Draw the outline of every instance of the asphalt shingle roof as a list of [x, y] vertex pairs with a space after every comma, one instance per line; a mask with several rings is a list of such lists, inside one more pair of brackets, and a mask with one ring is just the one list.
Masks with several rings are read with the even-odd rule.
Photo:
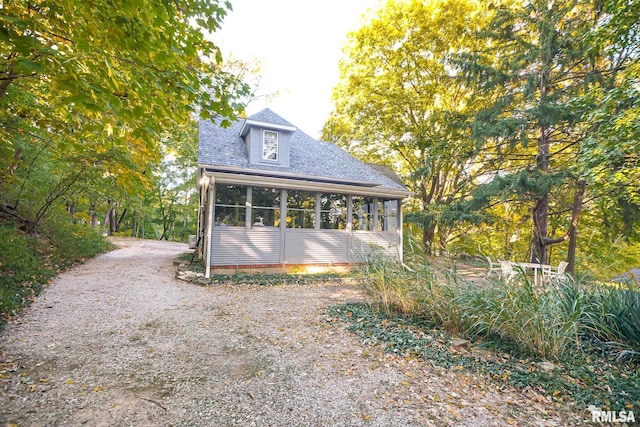
[[[199, 142], [198, 163], [206, 167], [225, 166], [257, 171], [281, 172], [316, 177], [320, 179], [335, 179], [355, 181], [364, 181], [385, 188], [397, 190], [407, 190], [402, 184], [386, 176], [369, 165], [357, 159], [338, 146], [328, 142], [316, 140], [300, 130], [296, 130], [292, 135], [290, 153], [290, 167], [286, 168], [257, 164], [250, 164], [245, 142], [239, 134], [245, 121], [240, 119], [227, 128], [223, 128], [207, 119], [199, 123]], [[247, 118], [248, 120], [296, 127], [269, 109], [265, 109]]]

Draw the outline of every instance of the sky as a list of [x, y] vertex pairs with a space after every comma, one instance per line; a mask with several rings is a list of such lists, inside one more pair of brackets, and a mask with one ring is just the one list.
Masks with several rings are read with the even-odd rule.
[[347, 33], [358, 29], [362, 24], [363, 15], [369, 10], [377, 8], [380, 0], [232, 0], [233, 10], [224, 19], [221, 30], [215, 34], [215, 41], [221, 49], [225, 58], [230, 54], [235, 59], [246, 61], [259, 60], [261, 64], [260, 94], [278, 93], [274, 99], [259, 99], [248, 106], [246, 113], [250, 115], [268, 107], [288, 121], [312, 137], [319, 138], [323, 127], [332, 109], [331, 95], [339, 76], [338, 64], [347, 40]]

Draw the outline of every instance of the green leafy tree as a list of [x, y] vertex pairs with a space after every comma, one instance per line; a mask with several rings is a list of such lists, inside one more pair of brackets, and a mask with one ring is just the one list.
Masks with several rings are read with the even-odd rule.
[[35, 230], [42, 217], [55, 203], [61, 203], [83, 188], [95, 188], [102, 177], [106, 186], [115, 175], [118, 183], [129, 194], [148, 181], [147, 168], [160, 162], [159, 139], [176, 125], [188, 123], [196, 112], [203, 117], [217, 116], [228, 122], [242, 106], [237, 100], [246, 95], [247, 86], [222, 69], [219, 50], [205, 35], [217, 29], [230, 6], [228, 2], [193, 0], [165, 2], [119, 0], [80, 2], [69, 0], [55, 2], [18, 0], [3, 3], [0, 15], [0, 191], [1, 196], [0, 213], [21, 222], [31, 231]]
[[385, 163], [400, 171], [409, 188], [416, 194], [418, 212], [408, 218], [422, 226], [424, 248], [434, 253], [436, 233], [440, 240], [439, 250], [445, 249], [451, 228], [442, 219], [442, 211], [447, 204], [465, 195], [470, 183], [480, 170], [471, 166], [474, 148], [464, 118], [476, 109], [479, 101], [472, 85], [465, 80], [451, 60], [453, 54], [475, 49], [477, 41], [473, 33], [486, 18], [485, 11], [476, 2], [456, 0], [436, 0], [427, 2], [417, 1], [389, 1], [368, 23], [351, 35], [340, 68], [340, 81], [334, 92], [335, 110], [324, 127], [323, 138], [338, 143], [365, 161]]
[[[576, 167], [588, 158], [597, 162], [587, 144], [601, 130], [588, 117], [589, 105], [584, 100], [590, 96], [591, 91], [628, 66], [632, 57], [612, 53], [613, 40], [604, 36], [595, 44], [592, 35], [603, 33], [609, 26], [611, 11], [604, 10], [602, 2], [570, 1], [551, 5], [546, 1], [535, 1], [499, 5], [491, 22], [479, 35], [484, 42], [484, 49], [465, 55], [465, 67], [472, 80], [482, 82], [484, 94], [495, 94], [495, 101], [476, 116], [473, 129], [481, 150], [501, 150], [502, 158], [519, 157], [519, 170], [514, 170], [510, 186], [506, 188], [513, 195], [530, 200], [533, 235], [530, 254], [533, 262], [549, 263], [549, 245], [570, 240], [568, 259], [572, 272], [575, 258], [578, 221], [590, 180], [585, 168]], [[565, 231], [559, 237], [549, 233], [550, 215], [569, 213], [570, 218]], [[608, 150], [597, 141], [598, 150]], [[635, 2], [624, 2], [637, 9]], [[573, 197], [569, 197], [567, 191], [573, 191]], [[616, 83], [603, 91], [612, 90]], [[496, 189], [506, 190], [497, 184]], [[617, 7], [624, 7], [620, 1]]]

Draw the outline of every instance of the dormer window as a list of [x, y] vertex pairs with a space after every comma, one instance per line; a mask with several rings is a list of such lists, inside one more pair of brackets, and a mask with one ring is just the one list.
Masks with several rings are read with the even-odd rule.
[[262, 160], [276, 162], [278, 161], [278, 132], [265, 130], [263, 132], [262, 155]]

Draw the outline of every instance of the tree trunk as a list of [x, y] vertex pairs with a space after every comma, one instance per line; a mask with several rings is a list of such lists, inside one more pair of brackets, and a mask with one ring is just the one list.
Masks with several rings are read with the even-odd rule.
[[119, 232], [123, 220], [127, 212], [127, 208], [125, 208], [119, 218], [116, 222], [115, 229], [116, 232]]
[[74, 216], [76, 211], [76, 207], [74, 202], [67, 202], [66, 205], [67, 209], [67, 213], [69, 217], [73, 219]]
[[577, 239], [578, 222], [586, 190], [586, 181], [580, 181], [578, 185], [578, 190], [575, 195], [572, 210], [572, 221], [569, 239], [569, 245], [567, 257], [567, 261], [568, 265], [566, 271], [573, 274], [575, 270]]
[[432, 255], [433, 253], [433, 242], [435, 235], [435, 227], [429, 227], [427, 228], [423, 228], [423, 246], [424, 250], [427, 255]]

